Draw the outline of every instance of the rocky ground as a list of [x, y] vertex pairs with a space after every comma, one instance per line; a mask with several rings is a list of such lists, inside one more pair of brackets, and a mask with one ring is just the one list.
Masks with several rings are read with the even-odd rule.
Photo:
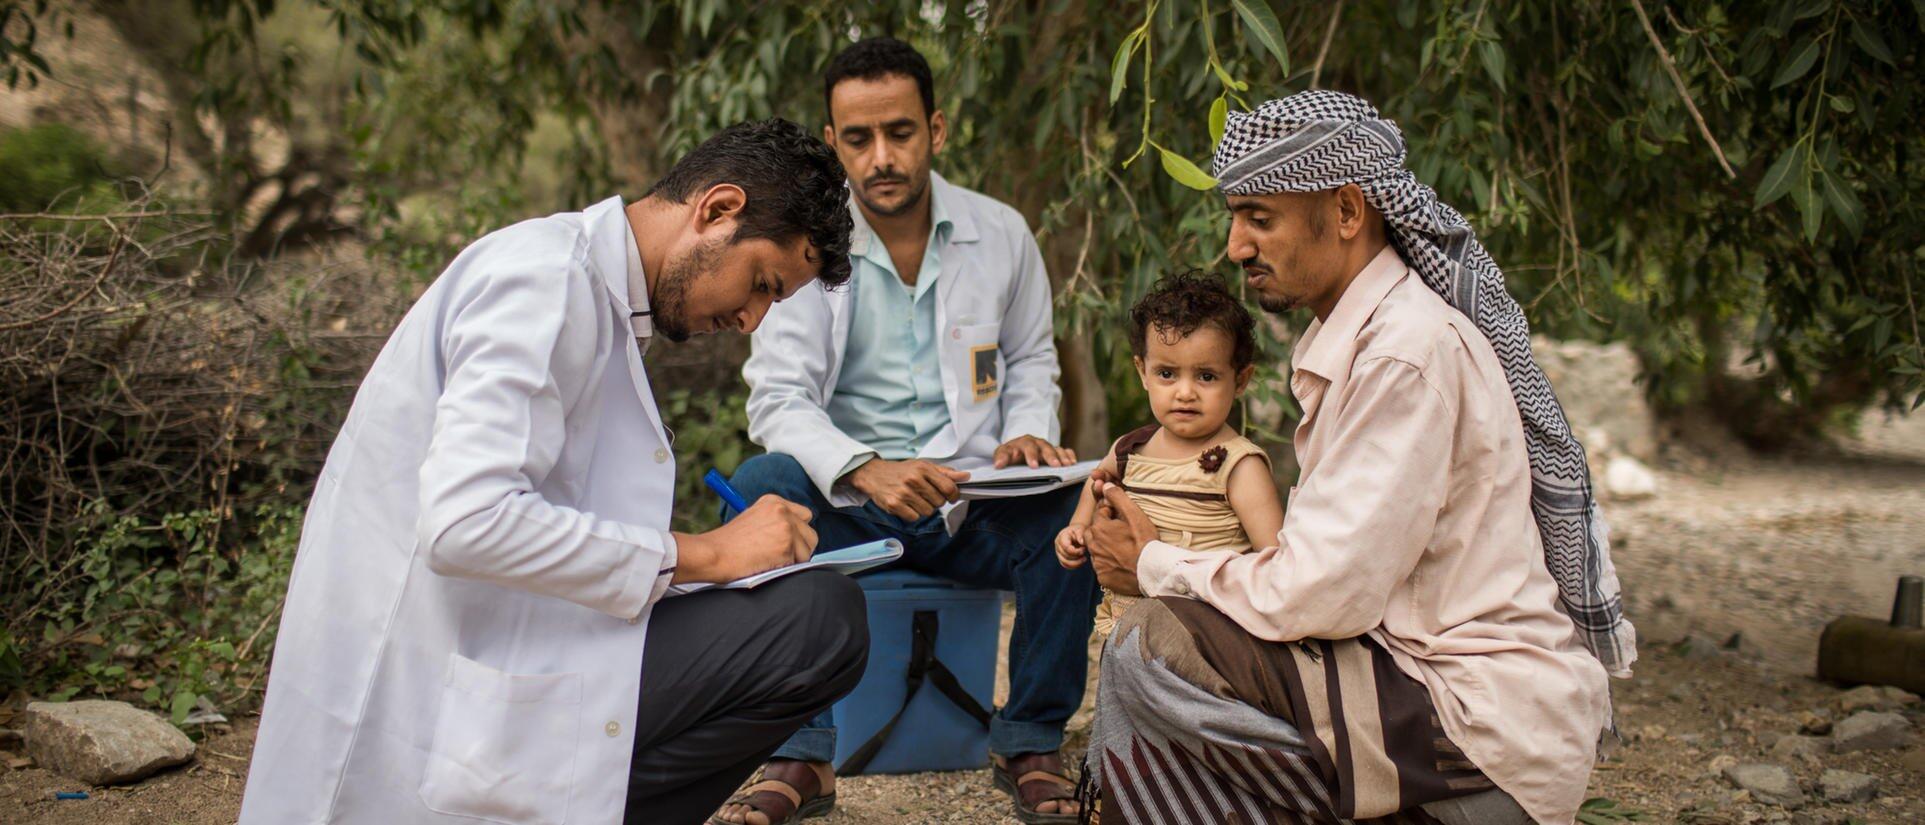
[[[1673, 455], [1658, 461], [1656, 496], [1608, 504], [1617, 534], [1615, 557], [1645, 643], [1635, 679], [1615, 683], [1622, 738], [1593, 776], [1591, 792], [1662, 823], [1925, 823], [1925, 747], [1915, 729], [1925, 721], [1925, 708], [1913, 697], [1868, 690], [1847, 691], [1812, 679], [1819, 630], [1838, 614], [1888, 615], [1894, 579], [1900, 572], [1925, 573], [1925, 417], [1893, 422], [1873, 421], [1841, 452], [1789, 457]], [[122, 788], [91, 787], [57, 776], [20, 755], [18, 742], [0, 742], [7, 769], [0, 773], [0, 821], [100, 825], [119, 823], [230, 823], [235, 818], [252, 740], [252, 719], [208, 731], [190, 765]], [[983, 772], [849, 778], [842, 785], [842, 804], [827, 825], [1016, 822]], [[1088, 709], [1072, 723], [1071, 746], [1081, 747]], [[56, 800], [57, 790], [91, 793], [89, 800]]]

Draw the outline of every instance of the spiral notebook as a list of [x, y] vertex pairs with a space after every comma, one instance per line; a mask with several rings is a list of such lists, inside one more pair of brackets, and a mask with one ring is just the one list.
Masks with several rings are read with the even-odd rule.
[[752, 589], [770, 581], [805, 570], [826, 569], [848, 575], [872, 569], [900, 558], [903, 553], [903, 546], [893, 538], [817, 553], [809, 561], [777, 568], [722, 584], [706, 583], [690, 583], [671, 586], [668, 592], [672, 595], [683, 595], [717, 587], [728, 589]]

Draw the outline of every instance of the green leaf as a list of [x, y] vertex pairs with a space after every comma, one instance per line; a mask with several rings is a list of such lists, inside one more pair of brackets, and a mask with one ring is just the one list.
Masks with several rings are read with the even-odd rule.
[[1828, 95], [1828, 102], [1833, 110], [1844, 114], [1848, 114], [1855, 110], [1855, 105], [1852, 99], [1848, 97], [1840, 95]]
[[1775, 202], [1790, 191], [1796, 173], [1802, 173], [1805, 165], [1803, 158], [1804, 143], [1796, 144], [1784, 151], [1767, 171], [1759, 187], [1754, 200], [1754, 208], [1761, 208]]
[[1137, 44], [1144, 32], [1140, 29], [1125, 37], [1112, 59], [1112, 74], [1109, 98], [1111, 105], [1117, 101], [1126, 85], [1129, 62]]
[[1816, 39], [1807, 37], [1791, 50], [1789, 57], [1772, 82], [1772, 88], [1779, 88], [1796, 80], [1810, 70], [1815, 63], [1820, 53], [1819, 45]]
[[1791, 197], [1801, 216], [1803, 232], [1808, 243], [1814, 242], [1821, 226], [1824, 210], [1822, 199], [1815, 193], [1813, 177], [1810, 170], [1802, 165], [1800, 169], [1796, 170], [1790, 193]]
[[1254, 35], [1279, 63], [1284, 75], [1288, 76], [1290, 63], [1282, 28], [1266, 0], [1232, 0], [1234, 8]]
[[1485, 70], [1500, 91], [1505, 89], [1504, 71], [1505, 67], [1505, 54], [1497, 41], [1492, 40], [1479, 43], [1479, 56]]
[[1216, 146], [1221, 141], [1227, 118], [1227, 112], [1228, 102], [1225, 96], [1219, 95], [1213, 103], [1209, 111], [1208, 120], [1208, 126], [1212, 147]]
[[170, 715], [173, 723], [178, 726], [184, 723], [198, 699], [198, 695], [192, 690], [180, 689], [173, 694], [170, 707]]
[[1862, 202], [1851, 188], [1836, 175], [1828, 171], [1819, 172], [1821, 190], [1825, 201], [1855, 238], [1862, 234], [1866, 218], [1866, 209]]
[[1218, 183], [1215, 179], [1186, 158], [1159, 145], [1153, 144], [1161, 154], [1161, 160], [1164, 171], [1172, 178], [1186, 186], [1201, 191], [1213, 189]]
[[1895, 66], [1895, 60], [1890, 48], [1879, 34], [1874, 30], [1865, 26], [1862, 21], [1854, 21], [1851, 27], [1851, 36], [1855, 43], [1870, 56], [1884, 63]]

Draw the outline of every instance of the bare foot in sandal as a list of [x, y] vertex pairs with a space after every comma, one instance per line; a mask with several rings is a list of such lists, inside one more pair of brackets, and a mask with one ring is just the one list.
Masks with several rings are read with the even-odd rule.
[[787, 825], [803, 819], [826, 815], [832, 810], [835, 799], [835, 778], [832, 767], [827, 763], [814, 763], [785, 759], [772, 759], [763, 768], [758, 780], [730, 798], [708, 821], [709, 825]]
[[994, 757], [997, 786], [1013, 796], [1019, 820], [1026, 823], [1047, 823], [1074, 822], [1082, 810], [1075, 798], [1076, 783], [1068, 778], [1059, 752], [1020, 754], [1010, 758]]

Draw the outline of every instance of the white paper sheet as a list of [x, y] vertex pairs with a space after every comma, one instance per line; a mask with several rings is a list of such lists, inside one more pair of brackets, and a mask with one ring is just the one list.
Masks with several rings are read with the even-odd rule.
[[731, 589], [752, 589], [769, 581], [806, 570], [827, 569], [847, 575], [852, 575], [899, 559], [903, 553], [903, 546], [893, 538], [817, 553], [808, 561], [774, 569], [719, 585], [711, 583], [690, 583], [671, 586], [668, 592], [672, 595], [682, 595], [716, 587]]

